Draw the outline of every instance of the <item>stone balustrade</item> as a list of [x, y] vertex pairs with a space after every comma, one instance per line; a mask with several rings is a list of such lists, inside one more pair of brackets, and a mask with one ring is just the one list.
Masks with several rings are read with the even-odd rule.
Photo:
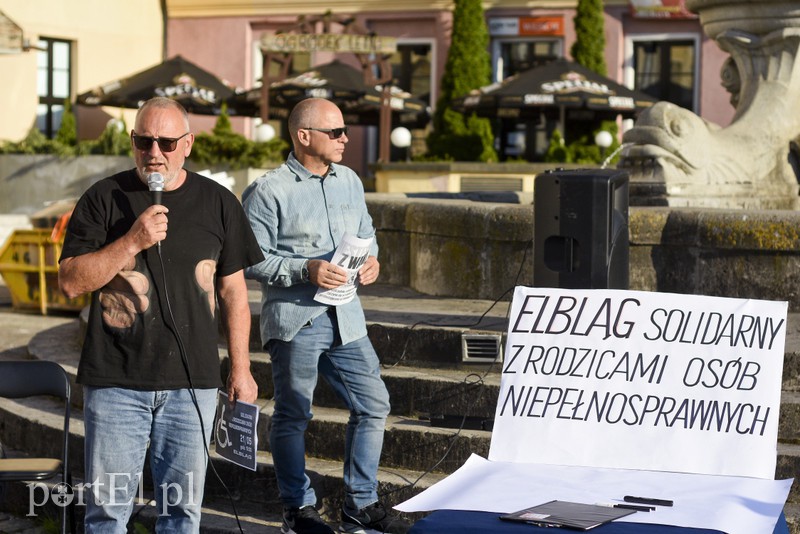
[[[800, 212], [785, 210], [750, 211], [697, 208], [631, 207], [629, 221], [630, 249], [630, 289], [788, 301], [792, 312], [800, 309]], [[511, 298], [508, 290], [516, 285], [533, 285], [533, 205], [481, 202], [467, 200], [411, 198], [401, 194], [367, 193], [367, 203], [378, 233], [383, 282], [406, 286], [429, 295], [482, 299]]]

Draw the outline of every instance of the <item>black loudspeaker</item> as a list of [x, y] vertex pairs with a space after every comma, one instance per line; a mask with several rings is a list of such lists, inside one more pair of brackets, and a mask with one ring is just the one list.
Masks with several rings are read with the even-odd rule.
[[614, 169], [550, 170], [536, 177], [534, 187], [534, 286], [579, 289], [629, 289], [629, 260], [628, 201], [629, 177], [625, 171]]

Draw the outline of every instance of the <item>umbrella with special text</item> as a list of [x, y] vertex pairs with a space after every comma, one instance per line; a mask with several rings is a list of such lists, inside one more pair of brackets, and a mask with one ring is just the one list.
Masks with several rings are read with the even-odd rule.
[[[313, 67], [306, 71], [271, 83], [269, 87], [269, 102], [270, 118], [285, 119], [292, 108], [303, 99], [314, 97], [325, 98], [334, 102], [341, 110], [347, 123], [353, 125], [378, 125], [382, 98], [382, 87], [366, 85], [362, 70], [337, 60], [329, 63]], [[427, 103], [393, 86], [390, 89], [389, 105], [392, 113], [392, 124], [412, 127], [422, 127], [428, 122], [430, 115]], [[230, 108], [240, 110], [242, 114], [257, 115], [260, 107], [261, 88], [254, 88], [247, 92], [234, 95], [229, 101]]]
[[640, 112], [656, 103], [656, 99], [647, 94], [629, 89], [576, 63], [561, 59], [514, 75], [502, 81], [479, 89], [453, 102], [453, 107], [466, 113], [474, 112], [479, 116], [522, 119], [533, 118], [543, 114], [560, 113], [563, 119], [564, 110], [574, 108], [589, 110], [593, 118], [612, 118], [618, 115], [625, 117], [635, 117]]
[[[77, 103], [89, 106], [107, 106], [137, 109], [147, 99], [157, 96], [163, 96], [180, 102], [190, 113], [210, 115], [219, 115], [223, 102], [228, 100], [235, 92], [234, 88], [211, 73], [178, 55], [159, 64], [137, 73], [101, 85], [81, 94], [77, 98]], [[236, 114], [234, 109], [229, 114]]]

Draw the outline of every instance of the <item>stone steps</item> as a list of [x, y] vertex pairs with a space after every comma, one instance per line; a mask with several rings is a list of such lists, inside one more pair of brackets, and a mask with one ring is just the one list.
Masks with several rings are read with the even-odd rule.
[[[475, 369], [470, 373], [460, 369], [426, 369], [398, 366], [381, 369], [392, 400], [392, 416], [387, 427], [382, 465], [421, 471], [438, 462], [447, 450], [447, 458], [436, 467], [437, 472], [448, 473], [463, 464], [471, 453], [487, 456], [491, 433], [477, 428], [479, 422], [493, 419], [501, 378], [496, 370]], [[347, 413], [339, 408], [340, 404], [330, 388], [322, 380], [315, 394], [315, 416], [309, 426], [307, 449], [311, 456], [340, 460]], [[786, 466], [775, 474], [780, 478], [794, 477], [800, 470], [800, 392], [784, 390], [779, 421], [779, 442], [785, 453], [779, 454], [779, 467]], [[54, 352], [59, 354], [58, 361], [71, 373], [77, 370], [78, 349], [73, 345], [71, 358], [65, 348], [64, 340], [76, 335], [79, 327], [75, 324], [61, 326], [35, 335], [27, 347], [33, 356], [54, 359]], [[260, 387], [260, 399], [269, 399], [272, 395], [270, 361], [268, 353], [256, 352], [251, 355], [251, 367]], [[259, 427], [259, 443], [262, 450], [268, 450], [267, 423], [272, 410], [270, 401], [260, 400], [263, 407]], [[454, 427], [431, 426], [428, 419], [447, 416], [453, 420], [440, 422]], [[80, 406], [80, 388], [75, 388], [74, 401]], [[226, 352], [223, 347], [220, 351], [225, 375]], [[466, 416], [462, 430], [459, 416]]]
[[[227, 521], [235, 527], [234, 506], [241, 516], [245, 511], [249, 522], [265, 521], [279, 524], [279, 516], [282, 506], [278, 497], [271, 456], [268, 451], [259, 450], [256, 472], [252, 472], [221, 459], [212, 449], [209, 454], [214, 468], [208, 471], [206, 489], [206, 505], [216, 522]], [[18, 400], [0, 399], [0, 435], [4, 443], [11, 443], [30, 454], [57, 457], [60, 453], [60, 434], [62, 409], [58, 400], [47, 398], [35, 398]], [[429, 473], [390, 466], [382, 466], [378, 473], [379, 493], [386, 504], [392, 506], [409, 498], [446, 477], [443, 473]], [[336, 522], [341, 505], [342, 469], [341, 458], [317, 457], [315, 453], [307, 459], [307, 470], [320, 500], [319, 504], [326, 512], [331, 522]], [[83, 469], [84, 426], [80, 410], [75, 410], [71, 417], [70, 440], [70, 462], [77, 485]], [[333, 430], [337, 440], [339, 431], [333, 427], [342, 426], [342, 414], [331, 410], [322, 409], [321, 424], [309, 429], [308, 435], [317, 437]], [[19, 483], [12, 501], [17, 511], [27, 513], [28, 489]], [[388, 428], [390, 434], [404, 422], [394, 417]], [[145, 467], [146, 488], [150, 488], [149, 467]], [[259, 436], [260, 444], [268, 443], [267, 439]]]
[[[472, 452], [487, 457], [491, 433], [481, 428], [492, 420], [500, 384], [499, 365], [466, 364], [461, 361], [461, 335], [465, 332], [503, 334], [506, 303], [500, 303], [478, 322], [492, 303], [484, 301], [459, 301], [455, 299], [419, 298], [400, 289], [387, 298], [377, 294], [362, 296], [368, 320], [369, 334], [383, 363], [382, 373], [392, 398], [392, 414], [388, 422], [380, 471], [381, 491], [389, 505], [402, 501], [439, 480], [462, 465]], [[257, 332], [258, 306], [253, 303], [252, 369], [260, 388], [259, 463], [255, 473], [212, 457], [212, 462], [232, 494], [238, 512], [254, 532], [277, 532], [280, 510], [269, 451], [267, 427], [271, 411], [272, 382], [269, 355], [261, 350]], [[341, 464], [344, 427], [347, 415], [327, 385], [321, 382], [315, 395], [314, 416], [307, 433], [309, 471], [324, 513], [331, 522], [337, 522], [341, 495]], [[787, 342], [779, 430], [777, 478], [795, 477], [800, 470], [800, 315], [792, 314]], [[77, 319], [36, 333], [26, 345], [30, 356], [58, 361], [73, 375], [77, 369], [82, 322]], [[46, 405], [22, 406], [0, 404], [0, 441], [12, 429], [28, 436], [19, 438], [24, 449], [33, 451], [54, 440], [47, 438]], [[203, 532], [238, 532], [226, 491], [209, 470]], [[74, 396], [72, 462], [77, 474], [82, 470], [83, 426], [79, 407], [82, 403], [81, 387], [75, 387]], [[800, 534], [800, 489], [796, 483], [785, 509], [792, 534]], [[430, 425], [431, 417], [450, 427]], [[141, 521], [148, 520], [150, 509], [140, 513]], [[224, 367], [227, 352], [221, 347], [220, 356]]]
[[[421, 369], [395, 365], [382, 371], [393, 399], [399, 399], [388, 422], [381, 465], [381, 492], [389, 492], [385, 499], [389, 505], [401, 502], [461, 466], [470, 454], [488, 455], [491, 433], [483, 430], [432, 427], [424, 418], [433, 398], [444, 399], [438, 404], [446, 407], [448, 413], [479, 413], [492, 417], [499, 381], [499, 373], [484, 366], [469, 383], [465, 381], [465, 369]], [[325, 384], [320, 384], [315, 402], [315, 416], [308, 428], [309, 471], [319, 494], [323, 512], [333, 523], [340, 504], [342, 441], [347, 414], [337, 407], [338, 402]], [[260, 447], [258, 472], [252, 473], [215, 458], [214, 465], [228, 488], [233, 489], [237, 509], [256, 510], [255, 515], [245, 515], [245, 521], [256, 524], [260, 521], [277, 524], [280, 510], [268, 450], [267, 426], [271, 408], [271, 401], [259, 401], [263, 406], [258, 430]], [[783, 391], [781, 415], [781, 441], [778, 447], [777, 478], [795, 477], [800, 470], [800, 446], [797, 442], [797, 421], [799, 392]], [[56, 359], [72, 374], [77, 370], [78, 344], [66, 341], [79, 335], [78, 321], [38, 333], [29, 341], [28, 350], [32, 356]], [[35, 450], [36, 442], [55, 442], [55, 438], [43, 440], [42, 416], [35, 413], [36, 407], [16, 407], [4, 410], [0, 404], [0, 419], [7, 424], [10, 416], [16, 418], [11, 426], [22, 429], [32, 440], [19, 439], [26, 450]], [[225, 525], [236, 531], [231, 507], [220, 484], [213, 478], [210, 470], [207, 486], [209, 522]], [[271, 396], [271, 380], [269, 355], [262, 352], [252, 354], [253, 370], [261, 386], [261, 398]], [[82, 469], [82, 422], [77, 409], [73, 421], [73, 467]], [[786, 510], [791, 525], [799, 524], [800, 491], [796, 484], [790, 494]], [[74, 403], [81, 405], [80, 388], [75, 388]], [[58, 423], [58, 409], [53, 407], [54, 429]], [[417, 485], [410, 490], [404, 487], [419, 478]], [[29, 429], [30, 421], [34, 422], [35, 432]], [[433, 465], [435, 472], [424, 474]], [[225, 350], [221, 349], [221, 358], [225, 361]], [[475, 395], [479, 388], [484, 395]]]

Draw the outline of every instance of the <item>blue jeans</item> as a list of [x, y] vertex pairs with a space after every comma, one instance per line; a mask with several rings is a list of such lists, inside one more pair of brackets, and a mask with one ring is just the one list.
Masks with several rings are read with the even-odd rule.
[[313, 393], [319, 373], [328, 382], [350, 411], [346, 434], [344, 466], [345, 504], [348, 508], [359, 509], [377, 501], [377, 473], [383, 441], [385, 421], [390, 409], [388, 392], [380, 376], [379, 360], [368, 338], [364, 337], [345, 345], [339, 343], [335, 312], [324, 313], [302, 328], [290, 342], [274, 340], [269, 344], [275, 393], [275, 407], [270, 429], [270, 443], [281, 500], [286, 507], [298, 507], [316, 504], [316, 497], [305, 471], [305, 448], [304, 433], [311, 418]]
[[[143, 391], [118, 388], [84, 387], [84, 406], [86, 483], [91, 485], [84, 498], [86, 504], [85, 533], [125, 533], [141, 477], [148, 446], [158, 515], [156, 531], [162, 533], [187, 533], [199, 531], [201, 510], [207, 460], [197, 412], [188, 389], [161, 391]], [[217, 389], [195, 390], [205, 433], [205, 445], [209, 443], [217, 396]]]

